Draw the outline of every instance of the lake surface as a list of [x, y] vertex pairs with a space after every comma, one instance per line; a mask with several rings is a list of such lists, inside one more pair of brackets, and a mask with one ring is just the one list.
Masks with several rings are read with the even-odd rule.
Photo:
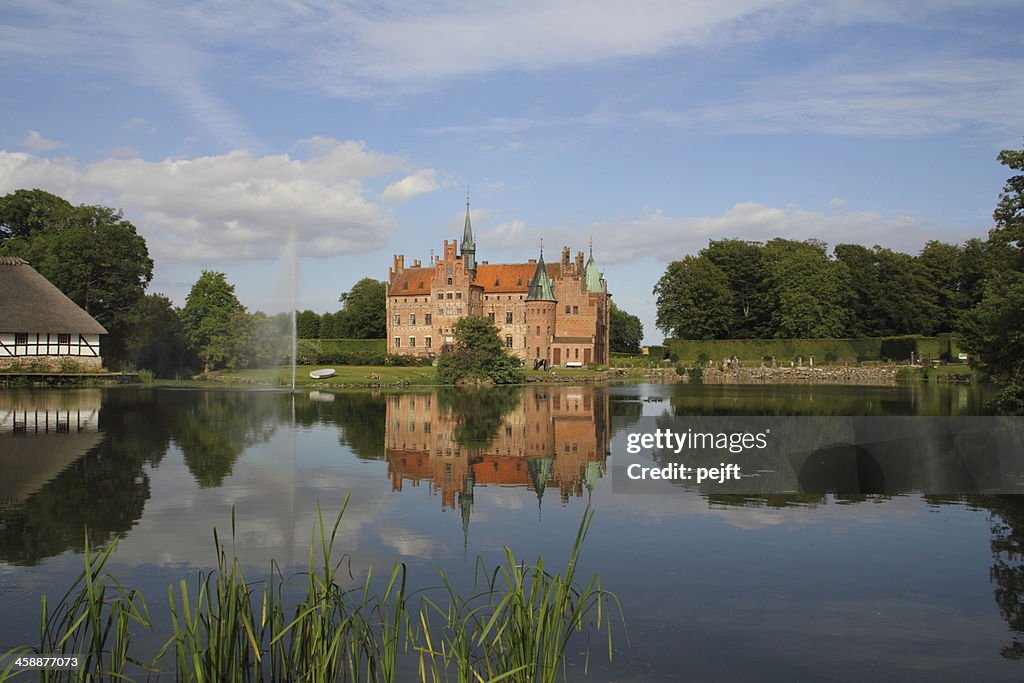
[[[338, 545], [350, 556], [353, 576], [387, 571], [397, 561], [408, 563], [415, 585], [434, 585], [441, 567], [455, 584], [471, 590], [477, 555], [494, 564], [506, 544], [528, 562], [542, 555], [550, 567], [561, 568], [588, 504], [596, 513], [583, 550], [581, 577], [597, 572], [623, 604], [629, 636], [616, 632], [614, 661], [607, 663], [600, 637], [594, 645], [587, 680], [1023, 680], [1024, 659], [1024, 504], [1019, 496], [855, 495], [720, 496], [687, 489], [640, 495], [613, 492], [609, 475], [623, 422], [649, 415], [983, 415], [983, 397], [975, 387], [901, 387], [633, 385], [617, 387], [531, 387], [481, 392], [433, 391], [288, 394], [252, 391], [129, 388], [0, 391], [0, 648], [37, 643], [39, 598], [45, 591], [58, 598], [82, 568], [83, 529], [98, 546], [121, 537], [109, 570], [124, 583], [143, 590], [160, 626], [168, 583], [214, 565], [213, 527], [228, 537], [234, 509], [238, 552], [252, 576], [267, 570], [273, 558], [291, 572], [305, 568], [319, 504], [330, 520], [350, 495]], [[574, 656], [570, 678], [584, 679], [579, 658]]]

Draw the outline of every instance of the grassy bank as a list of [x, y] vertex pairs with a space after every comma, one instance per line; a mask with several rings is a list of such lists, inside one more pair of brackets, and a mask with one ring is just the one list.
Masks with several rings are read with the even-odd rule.
[[622, 611], [614, 595], [602, 589], [596, 575], [583, 584], [576, 579], [579, 555], [593, 513], [585, 513], [563, 572], [554, 574], [540, 557], [532, 564], [523, 563], [506, 547], [502, 563], [490, 569], [478, 558], [480, 582], [470, 598], [457, 593], [441, 571], [439, 587], [409, 593], [406, 565], [397, 562], [379, 581], [370, 572], [364, 581], [345, 580], [347, 556], [334, 548], [345, 506], [330, 527], [321, 516], [310, 548], [307, 571], [285, 579], [275, 564], [268, 579], [251, 583], [245, 577], [235, 544], [223, 545], [214, 531], [218, 565], [213, 571], [170, 584], [167, 595], [170, 637], [156, 653], [138, 653], [133, 643], [140, 634], [158, 626], [142, 593], [121, 584], [104, 569], [117, 543], [98, 553], [86, 547], [83, 572], [59, 601], [41, 600], [39, 653], [81, 658], [77, 671], [19, 671], [16, 660], [33, 652], [23, 647], [0, 656], [0, 681], [38, 677], [41, 681], [166, 679], [190, 682], [279, 681], [525, 681], [547, 683], [564, 678], [567, 652], [588, 652], [588, 644], [576, 645], [577, 635], [604, 629], [610, 659], [612, 651], [612, 620], [621, 620]]

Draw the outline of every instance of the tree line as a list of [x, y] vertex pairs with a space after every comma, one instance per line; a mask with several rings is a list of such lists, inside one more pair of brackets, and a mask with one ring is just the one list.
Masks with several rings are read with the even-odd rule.
[[976, 238], [959, 245], [931, 241], [915, 256], [876, 246], [870, 248], [855, 244], [838, 244], [830, 255], [826, 243], [816, 240], [795, 241], [777, 238], [762, 243], [731, 239], [713, 240], [697, 254], [671, 263], [654, 288], [657, 306], [657, 326], [670, 337], [693, 339], [758, 338], [832, 338], [886, 336], [914, 334], [927, 335], [957, 331], [961, 316], [981, 301], [988, 261], [986, 242]]
[[[145, 240], [121, 211], [103, 206], [77, 205], [41, 189], [19, 190], [0, 198], [0, 255], [21, 257], [109, 331], [100, 344], [107, 368], [151, 370], [158, 377], [188, 376], [196, 371], [281, 364], [290, 361], [291, 314], [285, 312], [269, 316], [259, 311], [249, 312], [238, 299], [224, 273], [204, 270], [192, 287], [183, 307], [177, 308], [165, 294], [146, 292], [153, 277], [153, 263]], [[380, 338], [384, 336], [384, 283], [366, 277], [339, 298], [341, 310], [316, 317], [317, 337], [324, 332], [346, 338]], [[300, 312], [295, 319], [308, 323], [309, 315]]]
[[[654, 287], [657, 309], [656, 325], [669, 337], [692, 339], [761, 338], [829, 338], [956, 333], [962, 347], [973, 355], [972, 362], [990, 379], [1004, 386], [999, 401], [1006, 409], [1024, 410], [1024, 173], [1009, 177], [1001, 192], [987, 240], [971, 239], [959, 245], [930, 241], [916, 256], [877, 246], [870, 248], [854, 244], [838, 244], [830, 254], [826, 243], [816, 240], [797, 241], [775, 238], [763, 243], [731, 239], [713, 240], [696, 255], [672, 262]], [[1024, 171], [1024, 151], [1004, 150], [998, 156], [999, 162], [1016, 172]]]

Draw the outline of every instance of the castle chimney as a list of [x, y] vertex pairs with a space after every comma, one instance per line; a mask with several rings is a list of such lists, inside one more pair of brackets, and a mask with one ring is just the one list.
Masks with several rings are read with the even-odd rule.
[[581, 251], [579, 251], [576, 256], [575, 262], [576, 272], [579, 274], [583, 272], [584, 264], [584, 253]]
[[570, 261], [570, 249], [568, 246], [564, 246], [562, 251], [562, 255], [561, 264], [563, 269], [568, 269]]

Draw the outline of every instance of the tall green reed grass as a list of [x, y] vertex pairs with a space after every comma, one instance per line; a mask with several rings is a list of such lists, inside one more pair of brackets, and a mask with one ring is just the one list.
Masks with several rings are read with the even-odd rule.
[[[306, 571], [285, 579], [277, 563], [272, 563], [269, 579], [251, 584], [246, 579], [235, 543], [235, 514], [229, 546], [214, 532], [217, 566], [190, 584], [186, 579], [168, 587], [170, 637], [152, 659], [143, 659], [130, 652], [134, 632], [153, 628], [143, 595], [120, 584], [103, 569], [117, 546], [115, 540], [101, 553], [86, 548], [83, 573], [52, 610], [41, 599], [40, 653], [82, 654], [85, 666], [77, 671], [46, 671], [39, 678], [44, 681], [175, 680], [191, 683], [363, 681], [388, 683], [415, 679], [432, 683], [444, 681], [546, 683], [567, 676], [567, 647], [579, 633], [587, 637], [586, 663], [589, 658], [591, 632], [603, 629], [611, 659], [613, 619], [624, 625], [621, 606], [613, 594], [601, 588], [597, 574], [581, 585], [577, 580], [579, 555], [594, 513], [585, 512], [563, 573], [550, 573], [543, 558], [525, 565], [506, 547], [503, 561], [491, 571], [477, 559], [479, 592], [464, 598], [440, 571], [440, 586], [409, 594], [406, 565], [397, 562], [381, 583], [370, 570], [363, 582], [355, 583], [350, 572], [342, 571], [350, 556], [338, 557], [337, 536], [349, 498], [329, 527], [319, 507]], [[10, 651], [0, 661], [0, 682], [19, 676], [10, 663], [18, 651]], [[302, 587], [297, 601], [286, 598]]]

